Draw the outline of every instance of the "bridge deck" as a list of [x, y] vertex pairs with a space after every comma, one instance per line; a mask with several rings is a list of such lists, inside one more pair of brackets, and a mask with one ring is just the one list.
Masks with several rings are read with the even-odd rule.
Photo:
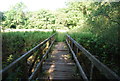
[[57, 42], [54, 47], [51, 53], [50, 55], [49, 53], [49, 57], [43, 64], [43, 71], [45, 74], [45, 75], [41, 77], [41, 76], [38, 78], [43, 79], [54, 79], [52, 80], [56, 79], [60, 79], [58, 80], [63, 79], [79, 79], [79, 77], [76, 72], [75, 73], [76, 68], [75, 64], [73, 60], [71, 60], [71, 56], [67, 47], [65, 43], [63, 42]]

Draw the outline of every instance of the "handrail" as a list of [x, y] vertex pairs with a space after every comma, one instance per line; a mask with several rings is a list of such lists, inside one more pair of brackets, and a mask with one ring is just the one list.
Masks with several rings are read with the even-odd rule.
[[81, 66], [76, 56], [69, 43], [68, 44], [68, 40], [66, 38], [66, 42], [73, 56], [79, 70], [82, 77], [85, 81], [88, 81], [88, 79]]
[[14, 66], [20, 62], [25, 60], [26, 59], [30, 56], [31, 56], [33, 51], [37, 49], [39, 47], [40, 47], [53, 37], [56, 33], [53, 34], [53, 35], [46, 39], [44, 41], [37, 45], [33, 48], [27, 52], [17, 59], [10, 64], [2, 70], [1, 69], [0, 74], [4, 76], [8, 71], [13, 69]]
[[33, 78], [34, 80], [34, 78], [37, 73], [39, 69], [42, 64], [42, 63], [45, 59], [45, 58], [48, 54], [50, 50], [50, 49], [52, 46], [55, 40], [56, 39], [54, 39], [50, 46], [44, 55], [39, 63], [38, 63], [36, 68], [35, 69], [35, 70], [31, 75], [28, 80], [31, 81]]
[[120, 81], [120, 77], [114, 72], [107, 67], [107, 66], [102, 63], [96, 58], [88, 51], [83, 47], [81, 47], [83, 46], [78, 43], [72, 38], [67, 34], [66, 36], [70, 39], [69, 40], [73, 42], [79, 50], [81, 50], [84, 54], [94, 65], [95, 67], [96, 65], [96, 69], [97, 67], [99, 71], [103, 73], [106, 77], [107, 78], [110, 80], [116, 80]]

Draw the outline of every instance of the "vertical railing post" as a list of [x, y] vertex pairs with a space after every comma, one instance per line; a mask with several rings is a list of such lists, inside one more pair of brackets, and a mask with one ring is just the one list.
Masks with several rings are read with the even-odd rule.
[[74, 48], [74, 53], [77, 54], [77, 47], [74, 43], [74, 47], [73, 50]]
[[79, 50], [77, 46], [76, 51], [76, 56], [79, 52]]
[[[49, 44], [48, 49], [51, 44], [54, 38], [52, 36], [48, 41]], [[47, 58], [50, 56], [47, 54], [46, 57]]]
[[[40, 56], [39, 60], [41, 61], [41, 60], [43, 56], [42, 48], [40, 46], [39, 50]], [[42, 72], [42, 65], [41, 63], [40, 72]]]
[[[73, 43], [70, 39], [70, 45], [73, 50]], [[74, 58], [72, 54], [72, 56], [72, 61]]]
[[[66, 38], [69, 44], [70, 44], [70, 40], [66, 35]], [[69, 48], [69, 52], [70, 54], [70, 50]]]
[[49, 46], [51, 43], [52, 39], [50, 37], [49, 42]]
[[23, 75], [21, 78], [24, 80], [28, 81], [29, 72], [28, 68], [27, 59], [25, 59], [25, 60], [21, 62], [22, 66], [22, 68], [21, 68], [24, 74]]
[[[51, 37], [48, 41], [48, 43], [47, 50], [51, 44]], [[48, 54], [47, 53], [46, 58], [48, 58]]]
[[39, 54], [39, 50], [35, 56], [34, 60], [30, 67], [29, 71], [29, 75], [31, 75], [32, 71], [33, 67], [34, 69], [35, 62], [37, 61]]
[[66, 39], [70, 45], [70, 41], [68, 37], [66, 35]]
[[93, 75], [94, 64], [91, 62], [90, 74], [90, 81], [92, 81]]
[[73, 43], [70, 39], [70, 45], [73, 50]]
[[[76, 57], [79, 51], [79, 49], [77, 47], [77, 45], [75, 51]], [[76, 72], [79, 72], [79, 70], [77, 66], [76, 68]]]
[[73, 50], [76, 55], [77, 52], [77, 47], [73, 42]]

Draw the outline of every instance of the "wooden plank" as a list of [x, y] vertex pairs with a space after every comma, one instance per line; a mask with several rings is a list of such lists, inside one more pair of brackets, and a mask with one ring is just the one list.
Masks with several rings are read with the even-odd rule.
[[64, 65], [75, 65], [75, 63], [57, 63], [49, 62], [45, 62], [43, 63], [48, 65], [49, 64], [53, 64]]
[[102, 63], [97, 59], [88, 51], [83, 47], [81, 47], [83, 46], [78, 43], [68, 35], [66, 36], [70, 38], [69, 39], [78, 47], [76, 48], [79, 48], [90, 61], [94, 63], [93, 64], [97, 67], [99, 71], [105, 75], [106, 77], [107, 78], [111, 80], [116, 80], [120, 81], [120, 77], [114, 72], [107, 67], [107, 66]]
[[63, 79], [63, 80], [67, 79], [67, 80], [80, 78], [82, 77], [77, 76], [79, 77], [74, 77], [78, 75], [77, 74], [75, 71], [76, 66], [73, 60], [71, 60], [70, 55], [71, 54], [67, 51], [61, 51], [63, 50], [59, 51], [59, 49], [63, 49], [64, 50], [69, 48], [67, 47], [66, 46], [64, 42], [59, 42], [57, 43], [56, 43], [55, 47], [51, 53], [50, 55], [49, 53], [50, 58], [49, 58], [43, 63], [43, 67], [42, 70], [43, 68], [43, 73], [45, 73], [45, 75], [43, 76], [39, 76], [39, 79], [47, 79], [49, 76], [51, 80], [55, 80], [56, 79], [60, 80]]

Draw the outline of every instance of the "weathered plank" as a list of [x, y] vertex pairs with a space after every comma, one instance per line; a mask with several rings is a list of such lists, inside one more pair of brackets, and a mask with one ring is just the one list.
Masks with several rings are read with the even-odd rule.
[[[66, 44], [62, 42], [58, 42], [55, 46], [54, 50], [52, 51], [51, 55], [49, 54], [50, 55], [48, 59], [43, 63], [43, 72], [46, 73], [45, 76], [41, 77], [40, 75], [39, 79], [51, 79], [55, 80], [55, 79], [59, 80], [64, 79], [62, 80], [67, 79], [79, 79], [74, 76], [77, 76], [75, 70], [76, 67], [74, 62], [71, 58], [70, 53], [69, 55], [69, 51], [66, 45], [64, 45]], [[79, 78], [80, 80], [80, 77]]]

